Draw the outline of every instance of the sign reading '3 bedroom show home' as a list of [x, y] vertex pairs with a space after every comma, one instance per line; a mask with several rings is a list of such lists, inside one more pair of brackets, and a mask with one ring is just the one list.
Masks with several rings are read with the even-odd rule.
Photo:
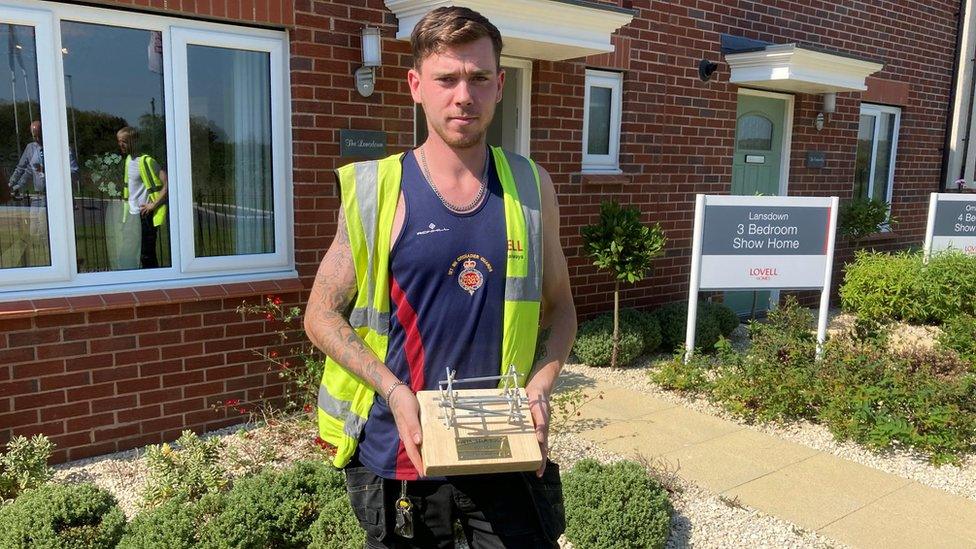
[[837, 197], [807, 197], [717, 196], [697, 195], [696, 203], [686, 339], [686, 361], [692, 355], [695, 338], [698, 294], [700, 290], [742, 290], [821, 289], [820, 314], [818, 320], [818, 357], [825, 339], [838, 203]]
[[782, 289], [823, 288], [827, 268], [832, 203], [830, 198], [732, 196], [705, 196], [701, 237], [701, 270], [700, 289]]

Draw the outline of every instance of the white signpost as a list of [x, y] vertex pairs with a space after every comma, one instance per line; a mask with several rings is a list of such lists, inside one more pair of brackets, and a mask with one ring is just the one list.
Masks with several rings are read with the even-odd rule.
[[767, 290], [782, 289], [801, 290], [822, 289], [818, 325], [818, 355], [825, 340], [838, 208], [838, 197], [723, 196], [697, 195], [696, 202], [686, 338], [686, 361], [690, 358], [694, 348], [699, 290]]
[[976, 194], [965, 194], [931, 193], [924, 252], [926, 262], [933, 252], [943, 251], [950, 249], [958, 250], [970, 255], [976, 255]]

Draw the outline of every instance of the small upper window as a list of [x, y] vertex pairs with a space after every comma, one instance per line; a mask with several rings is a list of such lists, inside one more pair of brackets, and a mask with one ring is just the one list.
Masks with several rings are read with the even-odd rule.
[[773, 124], [769, 119], [764, 116], [755, 114], [746, 114], [739, 119], [737, 123], [737, 148], [748, 150], [762, 150], [767, 151], [772, 150]]
[[619, 173], [619, 140], [621, 128], [622, 93], [622, 73], [587, 70], [585, 81], [583, 144], [583, 171], [590, 172]]

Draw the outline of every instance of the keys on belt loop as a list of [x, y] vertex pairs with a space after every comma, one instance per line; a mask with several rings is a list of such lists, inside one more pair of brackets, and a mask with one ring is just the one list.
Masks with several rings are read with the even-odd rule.
[[395, 504], [395, 524], [394, 533], [399, 536], [410, 539], [414, 537], [413, 516], [413, 505], [407, 496], [407, 480], [401, 480], [401, 493]]

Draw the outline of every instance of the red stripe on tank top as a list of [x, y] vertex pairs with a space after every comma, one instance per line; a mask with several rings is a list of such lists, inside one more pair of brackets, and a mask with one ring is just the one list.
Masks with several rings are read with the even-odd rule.
[[[404, 330], [405, 338], [404, 342], [406, 359], [409, 370], [409, 387], [415, 392], [423, 390], [425, 382], [425, 353], [416, 313], [396, 279], [391, 276], [391, 299], [395, 302], [397, 309], [397, 320]], [[419, 475], [406, 453], [402, 439], [398, 445], [396, 461], [396, 478], [403, 480], [415, 480]]]

